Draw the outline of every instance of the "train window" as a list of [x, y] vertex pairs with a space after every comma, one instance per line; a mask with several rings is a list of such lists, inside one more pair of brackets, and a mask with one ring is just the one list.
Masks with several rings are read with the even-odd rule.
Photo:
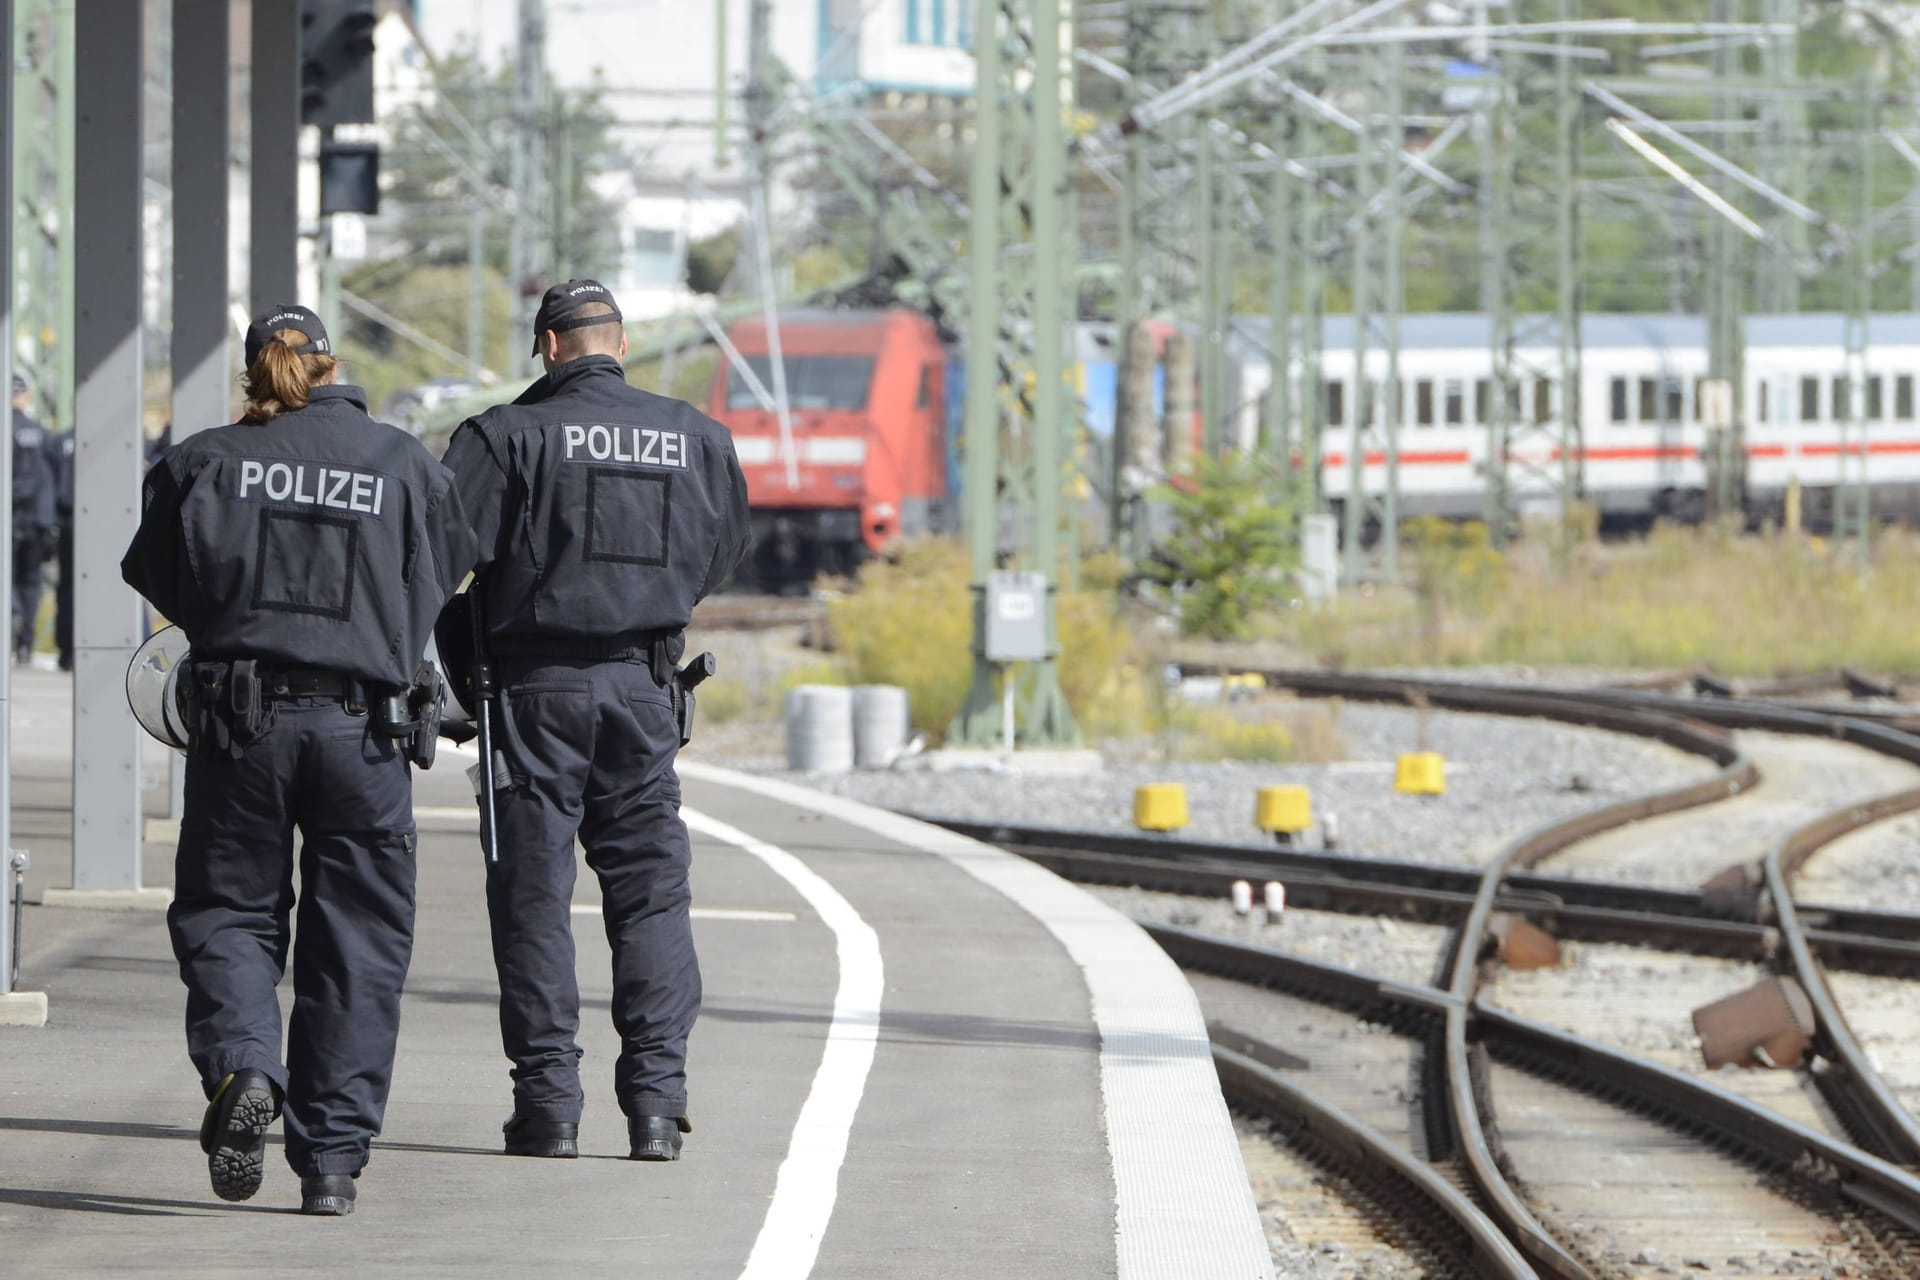
[[[801, 410], [824, 409], [863, 409], [866, 405], [876, 362], [869, 357], [812, 356], [788, 356], [782, 359], [790, 407]], [[752, 409], [760, 406], [742, 372], [735, 367], [729, 373], [728, 402], [729, 409]], [[771, 362], [766, 355], [745, 356], [746, 362], [763, 385], [771, 390]]]
[[1771, 419], [1770, 413], [1771, 407], [1771, 383], [1763, 379], [1756, 383], [1756, 406], [1757, 410], [1756, 419], [1759, 423], [1768, 423]]
[[1614, 377], [1609, 381], [1609, 421], [1615, 424], [1626, 423], [1629, 419], [1629, 404], [1628, 381], [1623, 377]]
[[1686, 421], [1685, 384], [1680, 378], [1666, 378], [1665, 385], [1664, 421], [1677, 423]]
[[1444, 420], [1447, 425], [1462, 425], [1464, 421], [1465, 399], [1463, 382], [1459, 379], [1447, 379], [1444, 383]]
[[1871, 421], [1885, 421], [1883, 395], [1883, 377], [1879, 375], [1869, 375], [1867, 379], [1867, 416]]
[[1433, 381], [1426, 379], [1420, 379], [1415, 382], [1415, 421], [1418, 426], [1429, 427], [1435, 424]]
[[1330, 379], [1325, 382], [1326, 424], [1330, 426], [1344, 426], [1344, 399], [1345, 383], [1339, 379]]
[[1644, 424], [1657, 423], [1660, 419], [1660, 412], [1658, 402], [1658, 380], [1648, 377], [1638, 378], [1638, 421]]
[[1914, 375], [1899, 375], [1895, 378], [1894, 391], [1894, 419], [1903, 422], [1911, 422], [1915, 419]]
[[1809, 377], [1800, 378], [1800, 420], [1804, 423], [1813, 423], [1820, 421], [1820, 380], [1816, 377]]
[[1553, 417], [1553, 396], [1554, 384], [1551, 379], [1537, 378], [1533, 380], [1533, 422], [1538, 425], [1550, 422]]
[[1832, 378], [1832, 399], [1831, 403], [1832, 421], [1837, 423], [1852, 421], [1853, 410], [1849, 380], [1844, 374]]
[[1474, 381], [1474, 410], [1476, 423], [1482, 425], [1488, 424], [1491, 416], [1491, 408], [1490, 379], [1481, 378]]

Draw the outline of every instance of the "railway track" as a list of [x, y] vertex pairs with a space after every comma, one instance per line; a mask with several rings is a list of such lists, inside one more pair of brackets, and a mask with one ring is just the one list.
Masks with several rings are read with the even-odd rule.
[[[1470, 910], [1481, 875], [1476, 869], [1377, 859], [1348, 854], [1172, 840], [1066, 828], [1021, 826], [926, 815], [921, 820], [1009, 849], [1079, 883], [1126, 886], [1197, 898], [1225, 900], [1235, 881], [1284, 883], [1288, 907], [1456, 925]], [[1710, 890], [1691, 892], [1520, 872], [1505, 878], [1496, 905], [1501, 912], [1526, 919], [1560, 939], [1621, 943], [1702, 955], [1771, 957], [1782, 945], [1779, 927], [1762, 919], [1766, 903], [1757, 893]], [[1809, 944], [1829, 968], [1920, 978], [1920, 915], [1838, 905], [1801, 904], [1796, 912]]]
[[[1322, 1129], [1344, 1122], [1425, 1163], [1438, 1179], [1470, 1199], [1527, 1260], [1529, 1272], [1441, 1269], [1434, 1274], [1528, 1274], [1600, 1278], [1641, 1273], [1634, 1259], [1744, 1256], [1755, 1265], [1744, 1274], [1795, 1274], [1789, 1267], [1771, 1271], [1754, 1256], [1817, 1257], [1856, 1276], [1912, 1276], [1919, 1265], [1920, 1183], [1908, 1172], [1720, 1088], [1560, 1030], [1476, 1002], [1468, 1091], [1475, 1100], [1468, 1116], [1459, 1115], [1459, 1095], [1436, 1070], [1445, 1059], [1446, 1026], [1460, 1006], [1450, 993], [1160, 924], [1142, 924], [1189, 971], [1214, 1024], [1223, 1088], [1237, 1107], [1266, 1114], [1265, 1082], [1246, 1063], [1290, 1080], [1322, 1106]], [[1479, 1125], [1502, 1205], [1489, 1212], [1488, 1184], [1454, 1136], [1461, 1122]], [[1466, 1230], [1448, 1206], [1418, 1206], [1423, 1238], [1460, 1237]], [[1513, 1216], [1535, 1224], [1531, 1234], [1515, 1232]]]
[[[1920, 955], [1920, 920], [1902, 913], [1795, 904], [1789, 882], [1805, 861], [1841, 835], [1920, 807], [1920, 786], [1876, 798], [1803, 823], [1753, 864], [1743, 861], [1692, 893], [1544, 876], [1538, 865], [1593, 835], [1749, 791], [1758, 773], [1720, 728], [1829, 736], [1909, 764], [1920, 763], [1920, 741], [1898, 717], [1836, 715], [1831, 708], [1770, 705], [1723, 697], [1691, 699], [1643, 691], [1525, 690], [1314, 673], [1264, 673], [1273, 682], [1305, 692], [1409, 702], [1473, 712], [1540, 716], [1658, 738], [1713, 760], [1719, 771], [1708, 780], [1555, 823], [1512, 842], [1484, 869], [1439, 868], [1328, 855], [960, 823], [946, 824], [1007, 845], [1080, 878], [1216, 897], [1232, 879], [1280, 878], [1293, 905], [1444, 922], [1455, 930], [1441, 990], [1413, 997], [1402, 987], [1349, 977], [1371, 986], [1376, 1004], [1390, 991], [1400, 1023], [1417, 1004], [1431, 1025], [1417, 1035], [1419, 1066], [1399, 1064], [1417, 1098], [1445, 1097], [1445, 1125], [1412, 1121], [1405, 1144], [1452, 1173], [1539, 1273], [1572, 1277], [1637, 1273], [1615, 1244], [1633, 1223], [1607, 1220], [1608, 1202], [1556, 1177], [1563, 1162], [1529, 1125], [1515, 1141], [1500, 1126], [1495, 1101], [1528, 1117], [1568, 1111], [1568, 1091], [1587, 1099], [1587, 1116], [1546, 1126], [1553, 1132], [1590, 1133], [1597, 1147], [1619, 1147], [1619, 1122], [1593, 1110], [1592, 1101], [1626, 1089], [1641, 1115], [1712, 1131], [1709, 1141], [1764, 1171], [1759, 1181], [1727, 1185], [1735, 1202], [1761, 1189], [1814, 1215], [1790, 1256], [1845, 1255], [1849, 1274], [1920, 1275], [1920, 1185], [1902, 1165], [1920, 1164], [1920, 1131], [1848, 1027], [1826, 969], [1912, 976]], [[1500, 1009], [1489, 996], [1510, 919], [1528, 918], [1558, 936], [1616, 940], [1738, 957], [1791, 974], [1807, 991], [1817, 1010], [1815, 1086], [1837, 1120], [1832, 1133], [1685, 1073]], [[1212, 971], [1247, 967], [1246, 955], [1222, 961], [1231, 943], [1156, 926], [1155, 933], [1181, 962]], [[1223, 1055], [1222, 1079], [1245, 1083], [1245, 1064]], [[1239, 1057], [1280, 1052], [1270, 1043], [1248, 1038]], [[1336, 1075], [1362, 1082], [1379, 1073], [1347, 1067]]]
[[[1844, 1015], [1819, 950], [1804, 925], [1791, 891], [1791, 878], [1813, 855], [1844, 834], [1920, 808], [1920, 787], [1908, 787], [1826, 814], [1793, 830], [1768, 851], [1757, 867], [1733, 867], [1715, 880], [1722, 893], [1751, 892], [1756, 916], [1769, 917], [1781, 936], [1774, 966], [1794, 979], [1813, 1005], [1817, 1071], [1810, 1076], [1818, 1093], [1844, 1130], [1869, 1149], [1906, 1165], [1920, 1164], [1920, 1126], [1860, 1043]], [[1920, 737], [1894, 718], [1870, 719], [1832, 710], [1719, 697], [1685, 698], [1642, 692], [1600, 692], [1594, 705], [1620, 709], [1638, 709], [1660, 717], [1686, 716], [1725, 728], [1830, 737], [1909, 765], [1920, 764]], [[1474, 686], [1442, 690], [1435, 683], [1419, 684], [1418, 696], [1475, 699]], [[1297, 689], [1326, 679], [1314, 673], [1268, 674], [1268, 679]], [[1383, 690], [1368, 678], [1334, 677], [1335, 682], [1359, 679], [1344, 696], [1376, 696]], [[1540, 694], [1549, 706], [1577, 701], [1581, 695], [1565, 689]], [[1879, 922], [1898, 931], [1898, 921]], [[1507, 691], [1490, 691], [1507, 700]]]

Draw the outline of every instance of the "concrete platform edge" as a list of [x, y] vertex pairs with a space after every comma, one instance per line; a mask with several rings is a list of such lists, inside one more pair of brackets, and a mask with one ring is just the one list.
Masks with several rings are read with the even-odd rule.
[[1085, 975], [1101, 1040], [1101, 1073], [1104, 1113], [1116, 1187], [1117, 1274], [1121, 1279], [1191, 1277], [1197, 1280], [1273, 1280], [1270, 1252], [1227, 1108], [1221, 1095], [1199, 1004], [1179, 968], [1126, 917], [1056, 875], [999, 849], [896, 814], [791, 783], [684, 760], [677, 765], [681, 775], [716, 785], [733, 787], [829, 816], [947, 860], [1029, 912], [1056, 937]]
[[41, 992], [13, 992], [0, 995], [0, 1027], [14, 1027], [43, 1028], [47, 1023], [49, 1007], [47, 994]]

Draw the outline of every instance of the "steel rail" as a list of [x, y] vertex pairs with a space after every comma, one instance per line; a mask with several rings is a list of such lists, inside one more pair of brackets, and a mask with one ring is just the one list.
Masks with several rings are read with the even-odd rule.
[[1909, 789], [1823, 816], [1786, 836], [1767, 854], [1763, 866], [1770, 903], [1779, 924], [1789, 968], [1812, 1002], [1816, 1023], [1816, 1044], [1833, 1067], [1815, 1077], [1817, 1085], [1855, 1136], [1883, 1156], [1904, 1165], [1920, 1165], [1920, 1125], [1892, 1091], [1853, 1034], [1802, 925], [1790, 888], [1790, 877], [1819, 849], [1848, 833], [1884, 819], [1920, 809], [1920, 789]]
[[[1235, 880], [1283, 882], [1288, 906], [1347, 914], [1377, 914], [1454, 923], [1472, 903], [1480, 873], [1468, 868], [1408, 863], [1321, 852], [1194, 842], [1053, 827], [1026, 827], [915, 815], [920, 820], [1008, 849], [1071, 880], [1212, 899], [1227, 897]], [[1770, 960], [1780, 948], [1780, 931], [1764, 918], [1766, 903], [1755, 894], [1753, 915], [1729, 915], [1699, 893], [1516, 872], [1504, 878], [1498, 909], [1526, 917], [1557, 937], [1657, 947], [1703, 955], [1743, 955]], [[1831, 969], [1920, 975], [1920, 915], [1798, 903], [1797, 918], [1812, 951]]]
[[[1891, 816], [1920, 809], [1920, 789], [1911, 789], [1829, 813], [1786, 836], [1763, 860], [1759, 871], [1782, 942], [1787, 965], [1814, 1005], [1817, 1045], [1833, 1068], [1820, 1074], [1817, 1084], [1848, 1128], [1889, 1158], [1904, 1164], [1920, 1164], [1920, 1126], [1885, 1082], [1855, 1038], [1828, 984], [1791, 892], [1790, 878], [1812, 854], [1839, 836]], [[1893, 758], [1920, 765], [1920, 736], [1888, 723], [1825, 711], [1718, 697], [1687, 699], [1648, 693], [1603, 692], [1593, 695], [1597, 705], [1692, 717], [1722, 727], [1829, 736]], [[1532, 851], [1523, 840], [1491, 870], [1463, 932], [1451, 989], [1465, 1000], [1474, 997], [1476, 969], [1467, 945], [1478, 947], [1492, 910], [1499, 870], [1522, 856], [1533, 863], [1563, 844]], [[1456, 705], [1463, 696], [1484, 711], [1499, 703], [1512, 704], [1507, 691], [1457, 684], [1443, 695]], [[1369, 677], [1347, 677], [1357, 682], [1347, 696], [1386, 697], [1388, 685]], [[1402, 699], [1412, 690], [1432, 703], [1441, 690], [1436, 682], [1402, 682]], [[1464, 1051], [1464, 1033], [1456, 1037], [1454, 1020], [1449, 1020], [1449, 1068]], [[1308, 683], [1324, 686], [1325, 678], [1310, 672], [1281, 679], [1297, 689]], [[1546, 702], [1578, 700], [1579, 692], [1553, 689], [1535, 694]], [[1476, 692], [1495, 696], [1477, 700]]]
[[[1495, 1215], [1541, 1270], [1574, 1280], [1591, 1274], [1539, 1220], [1504, 1178], [1488, 1140], [1487, 1121], [1479, 1104], [1485, 1091], [1469, 1049], [1469, 1008], [1480, 987], [1481, 969], [1503, 878], [1511, 869], [1526, 868], [1586, 837], [1648, 817], [1704, 805], [1741, 791], [1759, 779], [1754, 765], [1727, 739], [1682, 720], [1638, 709], [1591, 707], [1608, 715], [1589, 722], [1686, 745], [1722, 766], [1707, 779], [1643, 797], [1623, 801], [1541, 827], [1508, 843], [1486, 869], [1472, 907], [1456, 941], [1449, 991], [1456, 1002], [1447, 1012], [1444, 1039], [1444, 1071], [1455, 1138], [1470, 1173], [1487, 1197]], [[1524, 714], [1574, 713], [1578, 705], [1547, 698], [1479, 699], [1483, 711], [1495, 701], [1537, 709]]]
[[1455, 940], [1444, 1020], [1442, 1074], [1454, 1144], [1493, 1216], [1540, 1272], [1567, 1280], [1592, 1280], [1593, 1273], [1540, 1221], [1501, 1172], [1480, 1106], [1485, 1082], [1469, 1049], [1470, 1007], [1477, 994], [1503, 878], [1511, 871], [1526, 868], [1584, 838], [1649, 817], [1703, 805], [1741, 792], [1758, 781], [1758, 771], [1727, 736], [1699, 723], [1641, 707], [1581, 701], [1551, 694], [1429, 682], [1293, 673], [1296, 688], [1316, 687], [1332, 694], [1407, 702], [1412, 688], [1427, 705], [1477, 712], [1547, 718], [1658, 739], [1719, 764], [1712, 777], [1672, 789], [1611, 804], [1543, 826], [1506, 844], [1483, 872], [1466, 919]]
[[1478, 1207], [1430, 1166], [1376, 1130], [1249, 1055], [1215, 1043], [1213, 1055], [1224, 1095], [1241, 1109], [1264, 1116], [1282, 1128], [1303, 1131], [1348, 1162], [1375, 1175], [1382, 1175], [1412, 1192], [1431, 1213], [1447, 1219], [1467, 1243], [1458, 1260], [1468, 1266], [1471, 1274], [1497, 1280], [1533, 1280], [1537, 1273]]
[[[1406, 1035], [1426, 1033], [1439, 1021], [1471, 1020], [1478, 1040], [1503, 1059], [1537, 1074], [1545, 1068], [1604, 1100], [1624, 1093], [1646, 1112], [1674, 1125], [1710, 1127], [1716, 1140], [1753, 1161], [1776, 1166], [1809, 1187], [1831, 1190], [1911, 1231], [1920, 1230], [1920, 1178], [1882, 1158], [1811, 1129], [1714, 1084], [1577, 1035], [1506, 1012], [1480, 998], [1463, 1002], [1451, 992], [1414, 986], [1323, 961], [1312, 960], [1155, 922], [1138, 922], [1179, 965], [1350, 1009]], [[1554, 1275], [1586, 1275], [1585, 1265], [1563, 1253], [1564, 1264], [1542, 1268]], [[1522, 1247], [1536, 1266], [1544, 1265], [1523, 1240]]]

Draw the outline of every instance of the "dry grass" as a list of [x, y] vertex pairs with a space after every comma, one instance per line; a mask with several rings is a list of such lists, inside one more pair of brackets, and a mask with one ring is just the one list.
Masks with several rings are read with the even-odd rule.
[[1162, 740], [1163, 758], [1199, 761], [1225, 760], [1258, 763], [1320, 762], [1347, 758], [1338, 723], [1338, 702], [1326, 705], [1284, 704], [1265, 699], [1249, 704], [1202, 707], [1179, 707], [1171, 710]]
[[1637, 543], [1582, 547], [1570, 556], [1523, 548], [1508, 555], [1506, 589], [1471, 606], [1443, 604], [1436, 632], [1430, 604], [1404, 589], [1351, 593], [1332, 609], [1270, 620], [1268, 635], [1298, 646], [1324, 664], [1360, 667], [1430, 662], [1560, 664], [1623, 668], [1683, 668], [1704, 665], [1734, 675], [1775, 675], [1852, 665], [1886, 673], [1920, 668], [1920, 537], [1892, 530], [1879, 537], [1864, 573], [1824, 541], [1775, 535], [1732, 538], [1706, 532], [1664, 529]]

